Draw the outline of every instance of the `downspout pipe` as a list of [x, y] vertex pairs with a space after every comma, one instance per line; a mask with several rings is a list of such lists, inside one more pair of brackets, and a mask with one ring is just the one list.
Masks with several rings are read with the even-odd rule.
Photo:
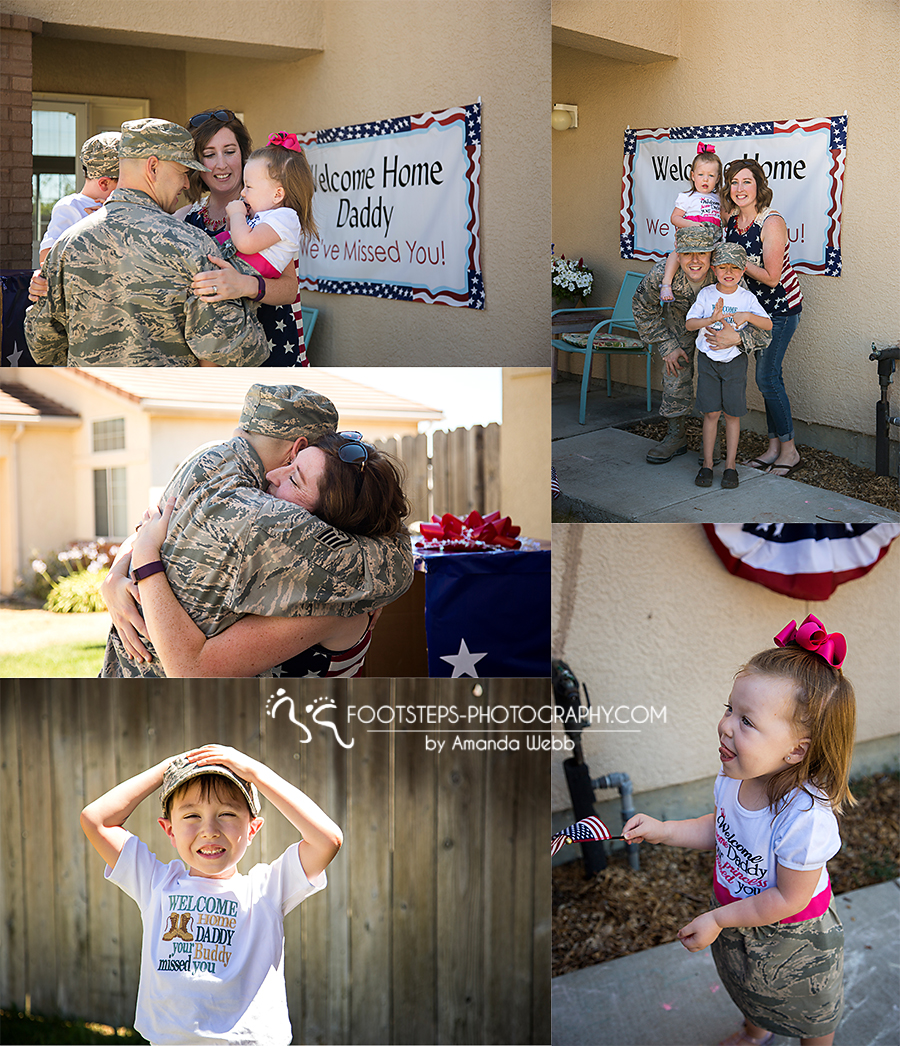
[[[634, 816], [635, 812], [633, 801], [633, 784], [628, 774], [624, 773], [612, 773], [592, 781], [591, 784], [594, 789], [618, 789], [621, 800], [621, 817], [623, 826]], [[630, 868], [634, 871], [639, 871], [639, 843], [631, 843], [626, 845]]]

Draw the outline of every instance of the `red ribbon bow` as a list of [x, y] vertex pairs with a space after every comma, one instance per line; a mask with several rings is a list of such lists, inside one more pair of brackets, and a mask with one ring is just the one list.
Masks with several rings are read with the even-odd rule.
[[777, 646], [784, 647], [789, 643], [793, 642], [823, 658], [835, 668], [840, 668], [847, 653], [847, 643], [844, 635], [840, 633], [827, 633], [822, 622], [813, 615], [809, 615], [798, 628], [795, 621], [791, 621], [774, 639]]
[[440, 549], [445, 552], [464, 551], [477, 551], [490, 546], [515, 550], [522, 546], [518, 538], [520, 527], [512, 525], [510, 517], [501, 517], [500, 512], [496, 511], [483, 517], [475, 509], [463, 518], [446, 512], [441, 518], [433, 514], [432, 522], [420, 524], [420, 533], [429, 543], [418, 543], [416, 547]]
[[715, 153], [715, 146], [711, 145], [705, 145], [704, 143], [700, 142], [697, 147], [697, 154], [706, 152]]
[[269, 136], [268, 145], [279, 145], [291, 150], [302, 153], [302, 147], [296, 135], [284, 132], [279, 132]]

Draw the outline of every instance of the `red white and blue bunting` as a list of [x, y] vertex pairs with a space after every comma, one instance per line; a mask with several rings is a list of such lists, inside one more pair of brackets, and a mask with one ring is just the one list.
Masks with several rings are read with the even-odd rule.
[[669, 221], [678, 192], [690, 190], [689, 171], [700, 141], [714, 147], [723, 164], [745, 157], [756, 158], [766, 172], [773, 195], [772, 208], [784, 216], [788, 229], [791, 263], [799, 273], [841, 276], [842, 264], [840, 244], [843, 176], [846, 158], [847, 114], [840, 117], [633, 130], [628, 127], [624, 136], [624, 167], [620, 230], [621, 257], [650, 261], [662, 260], [674, 247], [674, 230]]
[[298, 134], [313, 171], [316, 187], [314, 213], [322, 239], [301, 245], [299, 268], [301, 290], [368, 296], [484, 309], [485, 294], [480, 257], [479, 185], [481, 146], [481, 100], [473, 104], [441, 111]]
[[840, 585], [865, 575], [881, 561], [900, 532], [900, 526], [893, 524], [874, 524], [799, 523], [789, 524], [703, 524], [712, 547], [730, 573], [792, 598], [815, 601], [828, 599]]

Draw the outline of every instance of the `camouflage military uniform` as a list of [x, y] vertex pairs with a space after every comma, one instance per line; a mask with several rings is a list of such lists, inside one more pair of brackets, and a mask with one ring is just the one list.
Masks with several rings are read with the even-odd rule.
[[[163, 497], [179, 497], [161, 553], [169, 584], [182, 606], [207, 637], [216, 635], [248, 613], [266, 616], [350, 616], [379, 608], [399, 597], [412, 584], [413, 564], [409, 536], [373, 539], [346, 535], [297, 506], [263, 493], [266, 482], [262, 463], [248, 440], [238, 435], [232, 440], [202, 448], [179, 467]], [[246, 406], [257, 411], [257, 420], [250, 420], [246, 407], [241, 422], [266, 435], [312, 438], [335, 427], [327, 411], [314, 403], [312, 423], [292, 425], [288, 434], [276, 411], [267, 410], [266, 397], [259, 403], [259, 385], [249, 391]], [[150, 644], [146, 644], [155, 660], [139, 665], [129, 659], [114, 628], [108, 639], [103, 676], [165, 676]]]
[[233, 254], [233, 248], [224, 252], [203, 233], [162, 210], [149, 195], [137, 189], [117, 188], [109, 197], [105, 206], [65, 231], [53, 247], [44, 267], [49, 286], [47, 295], [26, 312], [25, 337], [36, 363], [57, 366], [199, 366], [201, 359], [221, 365], [256, 366], [266, 361], [270, 351], [253, 306], [244, 299], [207, 303], [190, 292], [193, 274], [211, 269], [207, 254], [221, 255], [247, 275], [254, 271]]
[[[677, 270], [672, 283], [674, 301], [661, 305], [660, 290], [666, 262], [659, 262], [639, 285], [633, 299], [633, 316], [642, 340], [655, 345], [662, 359], [677, 348], [683, 349], [688, 357], [676, 375], [669, 375], [663, 367], [661, 416], [667, 419], [689, 415], [693, 406], [693, 381], [696, 332], [685, 330], [686, 316], [696, 297], [695, 291], [681, 268]], [[770, 342], [771, 332], [759, 330], [750, 325], [740, 333], [742, 351], [748, 354], [755, 350], [762, 350]], [[706, 286], [717, 282], [711, 268], [701, 286]]]

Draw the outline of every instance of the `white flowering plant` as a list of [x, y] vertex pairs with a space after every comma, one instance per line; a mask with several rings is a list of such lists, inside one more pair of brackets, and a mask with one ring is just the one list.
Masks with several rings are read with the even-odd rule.
[[59, 612], [92, 612], [105, 610], [105, 605], [100, 594], [100, 587], [118, 550], [118, 545], [107, 542], [73, 542], [66, 549], [43, 558], [34, 558], [31, 563], [33, 577], [24, 587], [27, 594], [44, 600], [44, 609]]
[[593, 272], [585, 266], [583, 257], [576, 262], [566, 259], [565, 255], [554, 257], [551, 250], [552, 258], [551, 270], [552, 274], [553, 295], [563, 302], [575, 306], [583, 304], [584, 300], [591, 292], [593, 281]]

